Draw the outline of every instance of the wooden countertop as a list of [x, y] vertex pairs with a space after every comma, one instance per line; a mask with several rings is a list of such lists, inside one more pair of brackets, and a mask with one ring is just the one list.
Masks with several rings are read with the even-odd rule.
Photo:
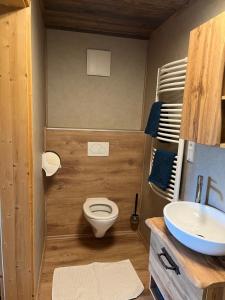
[[179, 262], [182, 269], [195, 286], [202, 289], [207, 288], [213, 286], [225, 286], [225, 256], [221, 257], [215, 257], [202, 254], [196, 252], [184, 246], [179, 242], [171, 235], [167, 229], [163, 218], [159, 217], [148, 219], [146, 221], [146, 225], [162, 239], [167, 246], [171, 249], [173, 254]]

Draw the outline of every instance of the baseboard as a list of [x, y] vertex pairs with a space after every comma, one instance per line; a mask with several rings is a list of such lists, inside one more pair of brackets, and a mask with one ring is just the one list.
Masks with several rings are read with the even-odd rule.
[[38, 280], [36, 289], [35, 298], [34, 296], [35, 300], [39, 300], [39, 292], [41, 279], [43, 266], [44, 258], [46, 247], [46, 241], [44, 238], [44, 243], [43, 248], [41, 262], [40, 267]]
[[[88, 234], [90, 233], [86, 234], [72, 234], [64, 235], [48, 236], [47, 235], [46, 240], [56, 240], [69, 239], [73, 239], [90, 238], [95, 238], [92, 233]], [[129, 230], [131, 231], [116, 231], [110, 234], [106, 235], [106, 237], [123, 236], [136, 236], [138, 233], [138, 231], [133, 231]]]

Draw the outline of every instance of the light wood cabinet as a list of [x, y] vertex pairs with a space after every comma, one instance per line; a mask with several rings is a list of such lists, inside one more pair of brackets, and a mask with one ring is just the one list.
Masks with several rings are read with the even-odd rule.
[[224, 123], [225, 115], [225, 100], [225, 87], [223, 87], [223, 83], [225, 60], [225, 13], [223, 13], [198, 27], [192, 31], [190, 35], [186, 81], [184, 93], [184, 100], [181, 130], [181, 138], [202, 144], [218, 146], [225, 143], [225, 127]]
[[150, 285], [150, 289], [155, 300], [225, 300], [225, 257], [214, 257], [200, 254], [189, 249], [180, 243], [170, 234], [165, 225], [163, 218], [153, 218], [147, 220], [146, 223], [151, 230], [150, 253], [149, 257]]

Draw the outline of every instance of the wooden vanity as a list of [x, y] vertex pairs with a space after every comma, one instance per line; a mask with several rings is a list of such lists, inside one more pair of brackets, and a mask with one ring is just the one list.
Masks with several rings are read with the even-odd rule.
[[150, 289], [153, 296], [156, 300], [198, 300], [202, 299], [207, 300], [225, 300], [225, 257], [214, 257], [201, 254], [193, 251], [184, 246], [171, 235], [165, 226], [163, 218], [158, 217], [146, 220], [146, 224], [151, 230], [149, 265], [150, 277]]

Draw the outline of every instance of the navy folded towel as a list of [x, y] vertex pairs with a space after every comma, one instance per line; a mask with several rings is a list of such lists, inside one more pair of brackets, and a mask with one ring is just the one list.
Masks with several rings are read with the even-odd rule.
[[149, 181], [155, 184], [155, 185], [163, 190], [166, 190], [169, 184], [170, 179], [172, 171], [173, 163], [176, 153], [171, 152], [162, 150], [156, 150], [152, 167], [152, 169], [151, 173], [149, 177]]
[[154, 102], [151, 109], [147, 125], [145, 129], [145, 133], [151, 135], [152, 137], [156, 137], [157, 135], [159, 124], [160, 117], [160, 113], [163, 102], [159, 101], [158, 102]]

